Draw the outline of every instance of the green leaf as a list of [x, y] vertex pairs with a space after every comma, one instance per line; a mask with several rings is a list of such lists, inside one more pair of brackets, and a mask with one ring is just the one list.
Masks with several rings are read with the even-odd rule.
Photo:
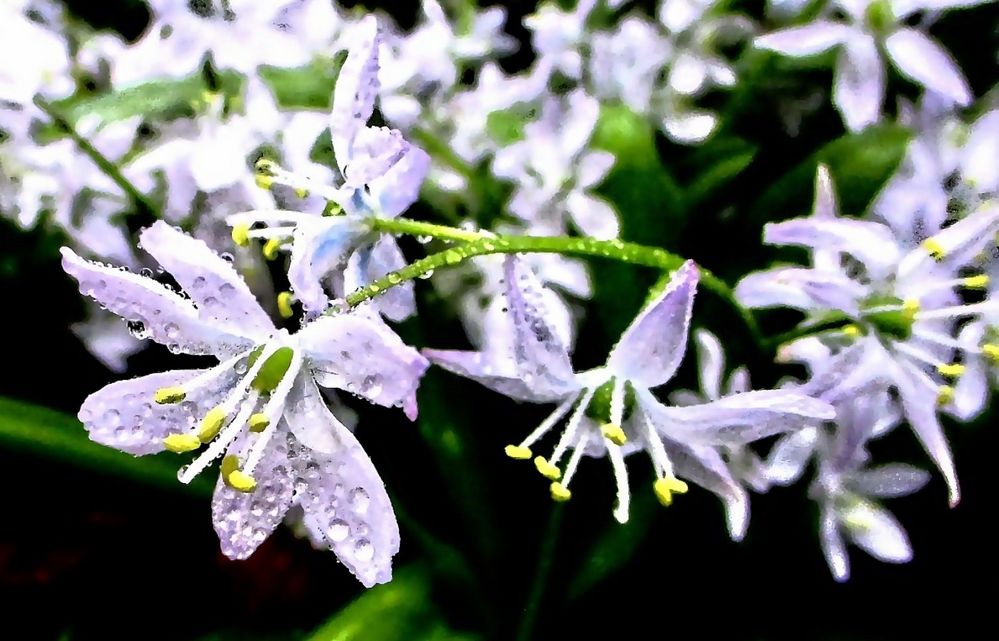
[[475, 637], [465, 634], [455, 635], [445, 624], [432, 598], [429, 574], [423, 568], [409, 567], [398, 571], [390, 583], [377, 586], [368, 590], [307, 637], [305, 641], [408, 641], [428, 639], [457, 639], [472, 641]]
[[692, 211], [707, 200], [715, 196], [751, 164], [758, 151], [757, 147], [740, 138], [731, 138], [716, 137], [696, 152], [689, 164], [697, 166], [697, 171], [685, 194], [687, 209]]
[[9, 447], [28, 451], [36, 455], [60, 460], [103, 473], [120, 476], [152, 485], [204, 496], [211, 495], [213, 484], [207, 475], [200, 476], [188, 486], [177, 482], [177, 470], [182, 461], [174, 455], [162, 455], [135, 457], [90, 441], [81, 423], [72, 417], [57, 411], [12, 399], [0, 397], [0, 442]]
[[261, 67], [260, 74], [265, 83], [269, 86], [280, 106], [289, 109], [311, 109], [327, 111], [331, 108], [333, 89], [341, 68], [346, 58], [346, 52], [341, 52], [332, 58], [317, 59], [306, 65], [295, 68], [283, 68], [268, 66]]

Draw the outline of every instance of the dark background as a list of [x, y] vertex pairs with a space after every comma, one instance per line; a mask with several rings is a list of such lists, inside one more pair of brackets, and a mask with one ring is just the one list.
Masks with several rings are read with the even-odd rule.
[[[996, 436], [992, 414], [971, 425], [948, 425], [963, 490], [962, 504], [950, 511], [939, 476], [920, 494], [888, 503], [910, 535], [916, 558], [907, 566], [884, 565], [851, 548], [852, 580], [844, 586], [831, 580], [817, 544], [814, 506], [806, 499], [806, 483], [753, 498], [750, 532], [742, 544], [728, 541], [720, 503], [696, 488], [666, 511], [651, 501], [651, 473], [637, 460], [630, 467], [635, 500], [632, 522], [624, 529], [613, 521], [610, 470], [605, 461], [585, 460], [565, 509], [535, 638], [761, 639], [902, 639], [947, 629], [953, 639], [993, 629], [992, 585], [997, 569], [993, 528]], [[0, 639], [163, 639], [298, 639], [357, 596], [362, 588], [331, 554], [318, 553], [282, 528], [247, 562], [230, 562], [219, 554], [207, 499], [151, 487], [49, 459], [37, 452], [0, 447], [0, 487], [5, 488], [0, 544]], [[359, 435], [398, 503], [411, 519], [462, 554], [474, 579], [469, 586], [438, 573], [432, 596], [452, 627], [502, 639], [513, 638], [530, 588], [553, 505], [534, 470], [503, 457], [502, 446], [517, 440], [546, 415], [547, 407], [521, 406], [463, 380], [434, 371], [423, 384], [420, 423], [410, 425], [399, 413], [364, 407]], [[625, 239], [662, 245], [697, 260], [731, 282], [776, 256], [758, 242], [764, 221], [804, 213], [809, 205], [816, 153], [845, 134], [828, 104], [807, 115], [800, 136], [788, 137], [776, 115], [778, 97], [809, 87], [829, 88], [828, 69], [790, 69], [778, 60], [767, 60], [750, 88], [706, 99], [727, 114], [728, 125], [706, 148], [684, 149], [657, 137], [654, 148], [665, 170], [622, 163], [602, 189], [622, 209]], [[0, 335], [5, 337], [0, 393], [74, 414], [84, 397], [115, 378], [85, 351], [67, 327], [82, 316], [82, 302], [57, 263], [58, 235], [43, 231], [21, 232], [5, 219], [0, 221]], [[657, 276], [645, 270], [593, 262], [597, 290], [574, 355], [579, 367], [597, 365], [639, 306], [643, 291]], [[960, 61], [979, 96], [995, 82], [996, 12], [988, 7], [948, 15], [932, 29]], [[736, 316], [707, 292], [695, 306], [695, 321], [722, 335], [733, 361], [750, 363], [757, 386], [770, 385], [793, 369], [776, 367], [750, 344]], [[849, 158], [879, 153], [890, 137], [854, 137], [833, 168], [847, 213], [860, 214], [893, 163], [856, 173]], [[419, 346], [459, 347], [460, 324], [426, 282], [419, 281], [422, 317], [401, 327], [402, 334]], [[136, 37], [145, 22], [144, 7], [132, 1], [93, 3], [69, 2], [80, 17]], [[698, 176], [741, 144], [754, 148], [753, 161], [703, 199], [690, 196]], [[902, 428], [874, 446], [876, 461], [908, 461], [930, 468], [909, 430]], [[129, 376], [189, 365], [157, 345], [131, 360]], [[580, 571], [618, 551], [626, 560], [581, 595], [570, 588]], [[428, 559], [406, 522], [397, 568]], [[510, 33], [525, 38], [520, 20], [535, 3], [508, 2]], [[764, 326], [776, 333], [795, 323], [787, 314], [763, 317]], [[512, 71], [530, 63], [528, 46], [503, 64]], [[688, 358], [676, 386], [694, 385], [694, 360]], [[382, 2], [406, 25], [417, 11]], [[891, 89], [912, 96], [912, 87], [896, 80]], [[413, 258], [425, 251], [414, 242], [404, 246]], [[743, 10], [759, 17], [760, 4], [746, 3]], [[418, 208], [413, 215], [430, 218], [434, 212]], [[612, 543], [593, 548], [611, 532]], [[664, 180], [666, 196], [653, 188]]]

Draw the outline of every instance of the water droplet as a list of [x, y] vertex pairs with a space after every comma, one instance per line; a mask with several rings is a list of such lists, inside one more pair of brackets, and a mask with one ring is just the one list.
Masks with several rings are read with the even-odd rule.
[[232, 253], [227, 252], [223, 252], [220, 256], [221, 258], [230, 264], [234, 262], [234, 257]]
[[423, 244], [427, 244], [431, 241], [433, 237], [428, 235], [420, 235], [422, 236], [417, 236], [416, 239], [419, 243]]
[[449, 265], [454, 265], [459, 263], [462, 259], [462, 255], [460, 251], [452, 249], [445, 252], [444, 256], [445, 262]]
[[177, 476], [179, 480], [183, 482], [183, 478], [189, 468], [189, 465], [182, 465], [177, 471]]
[[362, 487], [357, 487], [351, 491], [349, 500], [354, 510], [357, 514], [362, 515], [366, 513], [370, 505], [370, 498], [366, 491]]
[[368, 562], [372, 560], [374, 555], [374, 548], [370, 541], [366, 539], [360, 539], [354, 543], [354, 551], [356, 559], [361, 562]]
[[388, 282], [391, 284], [396, 285], [400, 283], [402, 279], [397, 273], [390, 273], [387, 277]]
[[139, 275], [147, 278], [151, 278], [153, 276], [153, 272], [152, 269], [148, 268], [143, 268], [139, 270]]
[[229, 297], [234, 293], [236, 288], [232, 284], [228, 283], [223, 283], [219, 288], [219, 292], [220, 296], [224, 297]]
[[419, 275], [420, 280], [421, 279], [428, 279], [432, 277], [435, 271], [431, 269]]
[[120, 416], [118, 410], [110, 409], [105, 412], [102, 417], [102, 420], [106, 427], [112, 428], [120, 424]]
[[165, 335], [169, 339], [174, 339], [178, 337], [179, 333], [179, 328], [177, 324], [173, 323], [169, 323], [164, 326]]
[[327, 533], [331, 541], [338, 543], [346, 540], [350, 533], [350, 529], [348, 523], [338, 518], [331, 523]]
[[192, 285], [194, 289], [199, 289], [205, 286], [207, 281], [204, 277], [198, 276], [193, 281]]
[[130, 321], [126, 321], [127, 329], [132, 336], [137, 339], [145, 339], [149, 337], [150, 333], [142, 322], [129, 320]]

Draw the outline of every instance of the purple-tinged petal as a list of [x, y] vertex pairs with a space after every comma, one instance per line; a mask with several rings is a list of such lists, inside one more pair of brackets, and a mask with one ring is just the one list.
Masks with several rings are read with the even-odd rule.
[[[283, 432], [273, 437], [252, 475], [258, 483], [252, 492], [243, 492], [231, 488], [220, 476], [217, 481], [212, 502], [212, 520], [221, 545], [221, 550], [226, 557], [239, 560], [248, 558], [282, 521], [292, 504], [294, 493], [293, 474], [288, 457], [288, 436]], [[229, 449], [229, 454], [238, 454], [250, 439], [240, 439]]]
[[378, 72], [379, 68], [378, 57], [380, 38], [377, 19], [370, 14], [356, 24], [351, 31], [351, 42], [348, 55], [340, 71], [334, 91], [330, 120], [331, 139], [337, 164], [343, 171], [353, 158], [352, 147], [356, 136], [371, 116], [379, 89]]
[[275, 329], [273, 323], [232, 265], [213, 251], [203, 242], [179, 231], [163, 221], [156, 221], [152, 226], [142, 231], [139, 238], [143, 249], [154, 257], [177, 281], [198, 307], [198, 313], [203, 320], [237, 329], [241, 335], [268, 337]]
[[423, 353], [432, 363], [453, 373], [473, 380], [499, 393], [519, 401], [537, 403], [553, 402], [569, 395], [573, 391], [542, 389], [530, 384], [520, 377], [512, 360], [501, 355], [470, 351], [423, 349]]
[[411, 206], [418, 199], [420, 188], [430, 167], [430, 157], [425, 151], [413, 145], [408, 145], [406, 152], [386, 173], [368, 183], [368, 188], [379, 209], [378, 215], [391, 218], [399, 215]]
[[745, 490], [733, 477], [728, 467], [718, 452], [710, 447], [683, 443], [664, 438], [663, 443], [677, 476], [690, 481], [717, 495], [723, 502], [726, 512], [726, 519], [731, 539], [738, 541], [744, 537], [749, 522], [749, 499]]
[[364, 397], [373, 403], [387, 407], [402, 406], [410, 419], [414, 420], [416, 416], [415, 394], [421, 378], [429, 363], [419, 352], [408, 346], [379, 318], [354, 312], [331, 316], [324, 316], [309, 323], [297, 335], [317, 381], [323, 387], [339, 389]]
[[[966, 369], [954, 385], [953, 415], [960, 420], [967, 421], [979, 415], [987, 406], [990, 390], [990, 371], [989, 363], [980, 355], [967, 352], [963, 363]], [[983, 343], [985, 338], [985, 325], [981, 322], [973, 322], [962, 328], [958, 339], [961, 344], [967, 346], [971, 350], [977, 350], [979, 345]]]
[[[354, 252], [351, 256], [344, 271], [344, 289], [348, 292], [368, 284], [392, 272], [403, 268], [407, 263], [395, 239], [388, 235], [382, 235], [371, 247]], [[401, 322], [415, 313], [415, 297], [413, 281], [405, 281], [381, 293], [374, 301], [379, 312], [392, 321]]]
[[555, 329], [550, 323], [544, 300], [544, 288], [527, 262], [515, 256], [509, 256], [504, 261], [505, 294], [513, 329], [512, 355], [518, 376], [541, 394], [563, 395], [576, 389], [578, 385], [568, 352]]
[[807, 464], [815, 450], [819, 435], [818, 429], [808, 428], [783, 436], [773, 447], [766, 460], [766, 478], [774, 484], [785, 486], [796, 482], [802, 475]]
[[803, 310], [840, 310], [851, 314], [859, 312], [858, 301], [868, 293], [863, 286], [840, 273], [825, 273], [813, 269], [797, 267], [788, 267], [753, 273], [746, 276], [736, 285], [735, 294], [740, 303], [749, 308], [762, 308], [783, 306]]
[[404, 157], [410, 147], [399, 131], [385, 127], [366, 127], [358, 131], [352, 145], [352, 154], [344, 172], [347, 186], [360, 187], [384, 175]]
[[814, 364], [811, 378], [799, 388], [800, 392], [823, 400], [829, 403], [837, 403], [857, 397], [860, 392], [875, 387], [887, 387], [891, 381], [890, 377], [879, 364], [880, 350], [872, 350], [870, 342], [878, 340], [874, 337], [860, 340], [826, 360]]
[[[945, 264], [959, 267], [971, 264], [978, 254], [992, 245], [999, 230], [999, 206], [990, 206], [978, 210], [937, 233], [932, 237], [943, 251], [942, 257]], [[917, 251], [926, 252], [922, 249]]]
[[[298, 499], [313, 529], [323, 534], [326, 543], [362, 584], [368, 587], [391, 580], [393, 556], [398, 552], [400, 540], [398, 525], [385, 487], [372, 462], [352, 433], [345, 429], [337, 431], [338, 446], [335, 452], [327, 454], [316, 452], [298, 444], [291, 437], [289, 457], [299, 483], [304, 486]], [[340, 425], [336, 420], [318, 419], [329, 425]]]
[[834, 76], [833, 101], [850, 131], [858, 131], [878, 121], [881, 115], [881, 110], [885, 89], [885, 71], [875, 42], [872, 37], [864, 35], [850, 38], [846, 40], [837, 60]]
[[173, 351], [198, 355], [229, 355], [254, 347], [255, 341], [238, 333], [231, 332], [199, 317], [198, 311], [189, 301], [153, 279], [82, 259], [70, 249], [65, 247], [61, 249], [63, 269], [79, 282], [80, 293], [92, 298], [112, 312], [128, 321], [142, 323], [143, 329], [152, 340], [169, 347]]
[[200, 376], [204, 376], [210, 370], [174, 370], [111, 383], [87, 397], [77, 415], [93, 441], [135, 455], [143, 455], [164, 451], [162, 440], [169, 435], [186, 433], [195, 428], [204, 414], [220, 403], [236, 381], [236, 373], [230, 370], [188, 391], [185, 400], [179, 403], [161, 404], [155, 402], [156, 390], [183, 385]]
[[822, 510], [819, 529], [820, 545], [834, 579], [839, 582], [845, 582], [849, 577], [850, 571], [848, 554], [839, 527], [839, 521], [836, 514], [831, 506], [825, 506]]
[[583, 189], [591, 188], [604, 179], [616, 162], [616, 158], [612, 153], [604, 151], [588, 151], [581, 155], [578, 161], [576, 172], [577, 172], [577, 186]]
[[616, 238], [620, 232], [619, 223], [617, 213], [613, 206], [603, 199], [583, 192], [579, 190], [573, 190], [566, 198], [565, 205], [575, 227], [585, 236], [605, 240]]
[[912, 551], [905, 531], [891, 513], [876, 504], [866, 501], [858, 501], [839, 513], [840, 521], [853, 542], [874, 557], [884, 562], [903, 563], [912, 559]]
[[291, 432], [298, 441], [310, 449], [321, 453], [330, 454], [336, 452], [342, 445], [337, 435], [349, 430], [329, 409], [311, 374], [303, 371], [290, 391], [286, 400], [284, 418]]
[[705, 398], [713, 400], [721, 396], [722, 381], [725, 373], [725, 356], [721, 343], [715, 335], [705, 329], [699, 329], [694, 331], [694, 338], [697, 345], [698, 375], [701, 390]]
[[667, 407], [658, 402], [649, 391], [637, 389], [637, 402], [647, 414], [660, 434], [679, 441], [707, 445], [740, 445], [776, 434], [802, 428], [810, 423], [835, 418], [835, 410], [827, 403], [798, 393], [781, 390], [763, 390], [747, 392], [700, 405], [681, 407]]
[[657, 387], [671, 379], [682, 361], [685, 352], [693, 303], [699, 276], [696, 265], [691, 261], [687, 261], [677, 271], [663, 292], [647, 305], [625, 331], [608, 358], [608, 367], [615, 375], [647, 388]]
[[904, 27], [897, 30], [886, 39], [885, 45], [892, 60], [898, 69], [906, 76], [926, 88], [949, 98], [962, 107], [969, 105], [973, 98], [971, 91], [959, 68], [946, 50], [933, 40], [921, 32], [912, 28]]
[[808, 217], [767, 224], [764, 229], [764, 243], [776, 245], [791, 245], [821, 250], [845, 252], [856, 258], [873, 271], [880, 273], [898, 263], [899, 253], [896, 238], [889, 227], [881, 223], [843, 218], [826, 218]]
[[809, 24], [784, 29], [758, 37], [753, 41], [757, 47], [796, 57], [815, 55], [845, 42], [854, 31], [846, 25], [826, 20], [818, 20]]
[[329, 301], [322, 283], [333, 270], [345, 264], [354, 245], [368, 230], [363, 224], [348, 215], [305, 220], [296, 226], [288, 269], [288, 279], [294, 293], [306, 311], [316, 313], [325, 309]]
[[862, 495], [879, 498], [895, 498], [909, 495], [916, 492], [925, 486], [930, 481], [930, 474], [926, 471], [907, 464], [893, 463], [870, 468], [854, 474], [851, 479], [852, 488]]

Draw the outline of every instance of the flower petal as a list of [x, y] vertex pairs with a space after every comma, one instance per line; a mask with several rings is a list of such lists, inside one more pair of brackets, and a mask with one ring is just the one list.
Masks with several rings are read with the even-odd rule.
[[286, 400], [284, 418], [291, 432], [300, 443], [315, 451], [328, 454], [336, 452], [340, 445], [338, 435], [343, 431], [348, 429], [330, 410], [310, 373], [304, 371], [299, 374], [299, 379], [291, 389]]
[[[383, 235], [369, 248], [354, 252], [351, 256], [344, 271], [344, 290], [348, 292], [368, 284], [390, 273], [406, 266], [406, 261], [395, 239], [388, 235]], [[412, 316], [416, 312], [414, 285], [412, 281], [405, 281], [384, 291], [373, 301], [379, 312], [391, 321], [400, 322]]]
[[735, 291], [737, 299], [745, 306], [750, 308], [787, 307], [803, 310], [838, 310], [850, 313], [858, 312], [858, 302], [868, 292], [863, 286], [840, 273], [827, 273], [814, 269], [795, 267], [787, 267], [749, 274], [739, 281]]
[[175, 279], [196, 304], [200, 317], [205, 321], [225, 325], [238, 330], [241, 335], [268, 337], [275, 329], [270, 317], [261, 307], [249, 288], [230, 263], [211, 250], [204, 242], [181, 232], [163, 221], [156, 221], [152, 226], [142, 231], [140, 237], [141, 247], [156, 259]]
[[368, 183], [368, 187], [378, 207], [378, 215], [391, 218], [399, 215], [411, 206], [418, 198], [420, 188], [430, 167], [430, 157], [424, 150], [409, 143], [406, 150], [398, 161], [382, 175]]
[[365, 127], [358, 131], [352, 145], [352, 154], [348, 163], [344, 170], [347, 185], [360, 187], [385, 174], [405, 155], [409, 146], [399, 131], [385, 127]]
[[569, 395], [563, 391], [556, 392], [546, 389], [537, 389], [519, 376], [513, 361], [494, 354], [473, 351], [423, 349], [422, 353], [434, 364], [460, 376], [469, 378], [497, 392], [518, 401], [538, 403], [552, 402]]
[[565, 205], [574, 225], [585, 236], [606, 240], [616, 238], [620, 231], [617, 213], [613, 206], [603, 199], [583, 192], [577, 189], [570, 192], [566, 198]]
[[359, 21], [353, 28], [350, 35], [351, 41], [348, 55], [339, 73], [334, 92], [330, 120], [331, 139], [337, 164], [342, 172], [352, 160], [352, 147], [355, 137], [372, 115], [379, 88], [378, 72], [379, 68], [378, 58], [380, 37], [377, 19], [372, 14]]
[[885, 88], [885, 71], [874, 39], [866, 35], [848, 38], [838, 56], [834, 76], [833, 101], [850, 131], [858, 131], [878, 121], [880, 117]]
[[330, 316], [324, 316], [309, 323], [298, 334], [300, 345], [304, 349], [317, 382], [323, 387], [340, 389], [363, 397], [373, 403], [388, 407], [401, 406], [412, 421], [416, 416], [416, 389], [429, 363], [419, 352], [408, 346], [379, 318], [355, 312]]
[[322, 283], [334, 269], [346, 263], [353, 245], [368, 231], [364, 225], [350, 216], [337, 216], [304, 220], [296, 226], [288, 270], [288, 278], [295, 295], [307, 312], [322, 312], [329, 302]]
[[696, 265], [691, 261], [687, 261], [676, 272], [663, 292], [647, 305], [625, 331], [608, 358], [608, 367], [616, 375], [647, 388], [659, 386], [671, 379], [682, 361], [685, 352], [692, 309], [699, 275]]
[[843, 582], [847, 580], [850, 574], [848, 553], [839, 528], [839, 522], [836, 514], [831, 507], [827, 506], [822, 509], [819, 531], [821, 548], [831, 572], [836, 581]]
[[131, 322], [141, 323], [151, 339], [169, 347], [174, 351], [198, 355], [228, 355], [254, 347], [255, 341], [240, 334], [229, 332], [199, 317], [197, 310], [190, 302], [153, 279], [82, 259], [69, 248], [61, 249], [63, 269], [79, 282], [80, 293], [92, 298], [110, 311]]
[[930, 476], [928, 472], [907, 464], [893, 463], [870, 468], [857, 473], [851, 477], [851, 483], [854, 489], [863, 495], [880, 498], [893, 498], [909, 495], [919, 490], [929, 482]]
[[729, 533], [732, 539], [738, 541], [744, 537], [749, 522], [749, 499], [745, 490], [733, 477], [725, 462], [717, 451], [710, 447], [677, 442], [665, 437], [663, 443], [677, 476], [688, 480], [716, 494], [724, 502]]
[[882, 561], [894, 563], [903, 563], [912, 559], [912, 551], [905, 531], [891, 513], [872, 502], [860, 501], [850, 507], [839, 515], [840, 519], [852, 541], [871, 555]]
[[211, 370], [174, 370], [111, 383], [86, 398], [78, 414], [91, 439], [101, 444], [135, 455], [143, 455], [164, 451], [162, 439], [172, 434], [186, 433], [194, 428], [205, 413], [220, 403], [228, 391], [236, 383], [236, 374], [231, 369], [227, 373], [221, 371], [206, 384], [190, 390], [182, 403], [160, 404], [155, 402], [156, 391], [163, 388], [179, 386], [205, 374]]
[[801, 476], [816, 447], [819, 435], [818, 429], [806, 428], [784, 436], [772, 447], [766, 462], [766, 478], [775, 484], [785, 486], [796, 482]]
[[[258, 484], [252, 492], [243, 492], [231, 488], [220, 476], [217, 481], [212, 502], [212, 517], [214, 528], [220, 540], [221, 550], [226, 557], [239, 560], [248, 558], [281, 522], [291, 506], [294, 494], [293, 476], [288, 457], [288, 437], [285, 432], [274, 436], [256, 467], [253, 475]], [[239, 439], [230, 449], [230, 454], [239, 452], [250, 439]]]
[[[362, 584], [368, 587], [391, 580], [393, 556], [399, 551], [400, 535], [393, 509], [384, 485], [369, 457], [351, 432], [345, 429], [337, 431], [338, 449], [328, 454], [312, 451], [290, 439], [289, 458], [303, 488], [299, 501], [313, 528], [324, 535], [326, 543]], [[336, 419], [323, 421], [331, 425], [339, 425]]]
[[719, 398], [721, 394], [722, 381], [724, 377], [725, 363], [725, 355], [721, 343], [713, 333], [703, 329], [697, 329], [694, 333], [694, 339], [697, 344], [698, 374], [701, 390], [706, 399], [713, 400]]
[[851, 28], [843, 24], [824, 20], [818, 20], [805, 25], [783, 29], [755, 38], [754, 43], [757, 47], [777, 52], [786, 55], [798, 57], [818, 54], [846, 41], [852, 32]]
[[826, 251], [838, 251], [848, 253], [879, 274], [897, 264], [900, 254], [895, 236], [889, 227], [880, 223], [844, 218], [820, 218], [814, 217], [798, 218], [778, 223], [768, 223], [764, 229], [764, 243], [778, 245], [791, 245]]
[[616, 162], [616, 158], [611, 152], [601, 151], [588, 151], [582, 154], [578, 161], [576, 170], [577, 174], [577, 178], [576, 182], [577, 186], [584, 189], [592, 187], [604, 179]]
[[916, 29], [903, 27], [888, 36], [884, 44], [896, 67], [907, 77], [928, 89], [948, 97], [960, 106], [968, 106], [973, 98], [971, 91], [959, 68], [947, 51], [932, 39]]

